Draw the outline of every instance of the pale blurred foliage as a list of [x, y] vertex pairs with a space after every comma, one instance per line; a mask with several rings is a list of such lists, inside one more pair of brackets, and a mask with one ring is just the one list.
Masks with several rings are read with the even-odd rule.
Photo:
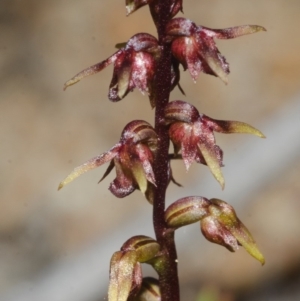
[[[112, 176], [97, 186], [105, 167], [85, 175], [59, 192], [56, 191], [59, 182], [76, 166], [111, 147], [118, 139], [123, 127], [132, 119], [144, 119], [152, 123], [153, 113], [147, 98], [135, 91], [119, 103], [112, 103], [107, 99], [108, 87], [112, 74], [111, 66], [99, 74], [84, 80], [66, 91], [62, 91], [63, 83], [82, 69], [102, 60], [115, 51], [114, 44], [125, 41], [138, 31], [156, 34], [147, 7], [127, 18], [125, 14], [124, 1], [112, 0], [61, 1], [29, 0], [1, 0], [0, 7], [0, 155], [0, 267], [0, 291], [7, 291], [20, 282], [32, 278], [44, 268], [56, 260], [76, 253], [96, 239], [112, 230], [122, 230], [122, 223], [142, 206], [149, 206], [138, 191], [125, 200], [114, 198], [107, 189]], [[214, 118], [242, 120], [256, 126], [286, 105], [290, 97], [299, 92], [300, 66], [299, 52], [300, 0], [268, 0], [264, 1], [218, 0], [184, 0], [184, 15], [198, 24], [213, 28], [221, 28], [245, 24], [258, 24], [267, 28], [267, 32], [228, 41], [217, 41], [219, 48], [230, 64], [231, 73], [228, 87], [214, 77], [201, 75], [195, 86], [187, 72], [181, 74], [181, 83], [188, 97], [182, 97], [176, 88], [171, 98], [189, 100], [202, 112]], [[205, 277], [231, 289], [249, 289], [275, 275], [299, 265], [299, 215], [300, 211], [299, 188], [299, 163], [288, 167], [286, 175], [272, 175], [272, 182], [266, 184], [263, 191], [254, 191], [251, 206], [242, 215], [244, 223], [251, 229], [267, 258], [267, 267], [262, 269], [254, 260], [245, 261], [245, 253], [231, 254], [214, 245], [210, 250], [211, 262], [202, 259], [202, 249], [195, 249], [195, 257], [181, 265], [199, 266], [199, 270], [182, 269], [181, 274], [183, 287], [198, 286]], [[231, 151], [246, 139], [240, 137], [230, 138], [221, 136], [218, 144], [226, 151]], [[176, 166], [173, 173], [184, 185], [193, 174], [176, 175], [176, 170], [182, 173], [183, 169]], [[272, 243], [281, 247], [276, 254]], [[284, 227], [291, 227], [294, 231], [285, 232]], [[194, 166], [193, 170], [198, 167], [207, 172], [203, 166]], [[268, 265], [272, 261], [278, 265]]]

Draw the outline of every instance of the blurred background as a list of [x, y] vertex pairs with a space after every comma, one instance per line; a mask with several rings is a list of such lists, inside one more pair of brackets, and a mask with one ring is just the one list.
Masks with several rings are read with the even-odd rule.
[[[146, 97], [135, 91], [117, 104], [106, 99], [112, 74], [112, 66], [63, 92], [63, 83], [81, 70], [106, 58], [115, 51], [114, 44], [126, 41], [137, 32], [146, 32], [156, 35], [147, 7], [126, 18], [124, 1], [66, 0], [0, 0], [0, 270], [0, 301], [97, 301], [106, 299], [110, 256], [131, 236], [141, 234], [152, 236], [151, 207], [138, 191], [124, 199], [116, 199], [107, 189], [114, 176], [114, 172], [98, 185], [106, 167], [91, 171], [58, 192], [57, 187], [60, 181], [81, 163], [107, 150], [118, 141], [123, 127], [132, 119], [144, 119], [152, 123], [154, 114]], [[198, 225], [192, 225], [178, 231], [176, 237], [177, 241], [182, 300], [217, 301], [300, 300], [300, 100], [300, 37], [300, 0], [225, 0], [184, 0], [184, 16], [198, 24], [213, 28], [223, 28], [245, 24], [257, 24], [266, 27], [268, 31], [227, 41], [217, 41], [218, 48], [230, 64], [231, 73], [227, 87], [219, 79], [201, 74], [195, 85], [187, 72], [181, 72], [181, 84], [186, 93], [186, 98], [176, 88], [171, 98], [186, 100], [193, 104], [203, 113], [213, 118], [244, 121], [260, 129], [268, 138], [264, 139], [245, 135], [217, 135], [217, 142], [224, 151], [224, 173], [226, 186], [223, 192], [205, 166], [194, 164], [187, 174], [181, 161], [172, 164], [174, 177], [185, 187], [170, 186], [167, 197], [168, 204], [183, 196], [192, 195], [221, 198], [234, 206], [240, 218], [249, 228], [266, 258], [266, 265], [262, 267], [241, 248], [236, 254], [208, 242], [203, 238]], [[144, 275], [155, 275], [149, 267], [145, 267]]]

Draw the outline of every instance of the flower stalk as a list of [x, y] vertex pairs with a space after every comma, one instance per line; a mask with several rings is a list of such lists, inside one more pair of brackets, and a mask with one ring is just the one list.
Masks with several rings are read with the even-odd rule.
[[155, 82], [156, 92], [155, 130], [158, 136], [158, 143], [157, 156], [154, 165], [154, 172], [157, 182], [161, 184], [155, 188], [153, 207], [153, 223], [157, 241], [161, 244], [164, 255], [164, 265], [159, 274], [159, 279], [161, 296], [161, 300], [168, 301], [179, 301], [179, 284], [177, 266], [177, 255], [174, 238], [174, 233], [170, 233], [166, 236], [163, 234], [167, 231], [164, 217], [165, 211], [165, 203], [166, 191], [168, 184], [168, 174], [167, 174], [169, 162], [168, 156], [169, 142], [167, 127], [164, 122], [164, 111], [169, 101], [171, 89], [171, 61], [172, 57], [170, 44], [165, 42], [165, 28], [169, 20], [171, 0], [159, 0], [157, 5], [159, 13], [159, 16], [156, 24], [157, 28], [159, 44], [162, 48], [161, 57], [158, 65]]

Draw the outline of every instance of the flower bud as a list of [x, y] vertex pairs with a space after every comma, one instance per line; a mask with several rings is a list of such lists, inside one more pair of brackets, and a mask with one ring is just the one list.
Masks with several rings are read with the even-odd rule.
[[[145, 263], [157, 257], [160, 250], [160, 246], [156, 241], [149, 237], [141, 235], [130, 238], [124, 243], [120, 251], [114, 253], [111, 260], [110, 269], [110, 279], [108, 295], [108, 301], [126, 301], [130, 296], [130, 299], [134, 298], [140, 291], [142, 283], [142, 276], [141, 263]], [[149, 281], [144, 281], [144, 290], [146, 285]], [[157, 290], [154, 290], [154, 296], [157, 296]]]
[[142, 262], [140, 263], [146, 262], [156, 257], [160, 249], [160, 245], [153, 239], [149, 237], [141, 235], [137, 236], [135, 236], [126, 241], [123, 245], [121, 249], [121, 250], [126, 252], [134, 250], [136, 254], [137, 261]]
[[177, 228], [197, 222], [203, 219], [208, 213], [208, 206], [211, 204], [210, 201], [205, 198], [196, 196], [191, 196], [180, 199], [173, 203], [166, 209], [165, 214], [165, 220], [168, 226], [173, 228]]
[[114, 253], [111, 259], [110, 268], [110, 278], [108, 294], [108, 301], [127, 301], [129, 295], [131, 291], [137, 287], [139, 282], [137, 279], [141, 278], [141, 267], [137, 261], [137, 257], [135, 251], [128, 251], [126, 252], [120, 251]]
[[133, 298], [132, 299], [130, 296], [129, 301], [159, 301], [161, 300], [161, 296], [160, 291], [159, 284], [158, 280], [151, 277], [144, 277], [142, 283], [141, 288], [138, 294]]

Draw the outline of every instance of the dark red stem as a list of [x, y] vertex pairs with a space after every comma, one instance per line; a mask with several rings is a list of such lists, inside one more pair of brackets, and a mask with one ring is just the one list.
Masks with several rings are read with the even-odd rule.
[[155, 128], [159, 138], [159, 144], [156, 158], [154, 164], [154, 170], [157, 186], [154, 193], [153, 214], [153, 221], [156, 238], [162, 248], [163, 258], [161, 267], [158, 271], [162, 301], [179, 301], [179, 286], [177, 266], [177, 256], [174, 238], [174, 232], [170, 233], [166, 236], [166, 225], [164, 220], [165, 202], [166, 191], [168, 184], [168, 177], [169, 161], [168, 157], [169, 143], [167, 128], [163, 123], [165, 106], [168, 104], [171, 90], [171, 51], [170, 46], [164, 42], [164, 35], [165, 27], [170, 18], [170, 9], [172, 2], [171, 0], [158, 0], [154, 7], [150, 7], [152, 16], [156, 15], [155, 21], [157, 28], [160, 46], [162, 47], [162, 51], [155, 78], [156, 94]]

